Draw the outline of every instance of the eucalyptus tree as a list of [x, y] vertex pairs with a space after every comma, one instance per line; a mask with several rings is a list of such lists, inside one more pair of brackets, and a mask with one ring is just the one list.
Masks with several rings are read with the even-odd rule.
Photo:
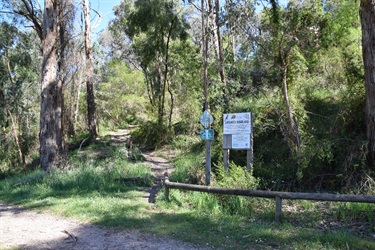
[[[224, 6], [221, 1], [215, 0], [189, 0], [184, 2], [194, 7], [195, 13], [190, 19], [189, 21], [193, 27], [192, 33], [196, 43], [200, 45], [202, 54], [202, 73], [203, 91], [205, 96], [204, 109], [209, 109], [209, 92], [220, 92], [211, 94], [210, 96], [215, 102], [212, 108], [222, 111], [228, 111], [230, 104], [230, 98], [228, 90], [226, 72], [226, 64], [223, 34], [222, 30], [224, 26], [223, 10]], [[215, 91], [209, 91], [210, 88]], [[198, 21], [198, 17], [200, 17], [200, 21]], [[213, 98], [214, 95], [217, 98]]]
[[98, 116], [102, 119], [101, 123], [105, 126], [112, 127], [120, 127], [127, 123], [134, 122], [132, 121], [142, 122], [147, 121], [148, 116], [149, 105], [146, 88], [142, 71], [131, 69], [122, 59], [114, 58], [106, 64], [106, 71], [97, 92]]
[[150, 103], [157, 109], [157, 120], [159, 126], [163, 126], [165, 120], [166, 104], [166, 96], [170, 83], [170, 55], [171, 43], [178, 41], [186, 41], [188, 37], [187, 31], [188, 26], [182, 14], [181, 6], [177, 0], [153, 0], [149, 1], [143, 0], [138, 0], [134, 1], [123, 1], [119, 7], [115, 12], [116, 18], [111, 29], [115, 36], [121, 36], [123, 31], [131, 40], [134, 51], [138, 58], [140, 66], [145, 76]]
[[88, 127], [90, 132], [92, 136], [97, 136], [98, 132], [96, 118], [96, 108], [93, 82], [94, 78], [93, 59], [91, 45], [91, 38], [90, 33], [91, 35], [90, 13], [89, 0], [83, 0], [83, 8], [85, 28], [84, 34], [85, 38], [85, 42], [86, 66], [86, 77], [87, 99], [87, 105]]
[[33, 0], [23, 0], [20, 2], [6, 1], [2, 0], [2, 4], [10, 14], [15, 14], [23, 17], [26, 21], [31, 22], [32, 26], [38, 34], [41, 44], [40, 48], [42, 53], [41, 80], [41, 99], [40, 114], [39, 143], [40, 161], [41, 169], [47, 171], [52, 167], [60, 164], [63, 153], [63, 72], [62, 67], [64, 64], [64, 47], [67, 41], [63, 38], [66, 30], [64, 26], [66, 24], [65, 19], [68, 8], [72, 3], [71, 1], [49, 0], [44, 0], [44, 10], [42, 11], [37, 1]]
[[375, 18], [374, 13], [375, 5], [374, 1], [370, 0], [360, 0], [360, 15], [362, 26], [362, 38], [363, 58], [365, 74], [366, 98], [366, 119], [367, 141], [368, 144], [367, 149], [367, 164], [369, 169], [373, 171], [375, 170], [375, 63], [374, 59], [375, 51]]
[[[296, 83], [296, 79], [300, 73], [304, 75], [308, 73], [309, 66], [309, 60], [318, 49], [318, 37], [321, 24], [321, 14], [324, 8], [319, 1], [308, 1], [300, 3], [292, 2], [285, 9], [279, 5], [276, 1], [271, 1], [271, 8], [265, 8], [261, 26], [262, 40], [258, 42], [258, 49], [262, 54], [264, 59], [268, 58], [274, 61], [272, 65], [276, 66], [273, 72], [274, 81], [280, 84], [285, 107], [285, 111], [280, 114], [282, 118], [285, 114], [286, 120], [282, 129], [286, 140], [292, 151], [301, 149], [301, 141], [297, 118], [295, 110], [296, 108], [296, 103], [291, 101], [291, 97], [290, 88]], [[316, 12], [311, 12], [312, 8]]]
[[257, 87], [259, 84], [263, 69], [261, 67], [255, 68], [257, 60], [257, 51], [260, 46], [259, 43], [261, 40], [260, 11], [256, 9], [256, 0], [226, 0], [223, 8], [221, 20], [223, 27], [224, 49], [224, 54], [227, 78], [226, 84], [227, 88], [228, 96], [232, 98], [239, 95], [243, 96], [248, 95], [252, 86]]
[[35, 48], [33, 42], [36, 36], [35, 32], [20, 31], [17, 27], [3, 21], [0, 25], [0, 124], [0, 146], [2, 153], [0, 153], [0, 171], [11, 170], [9, 171], [17, 170], [17, 166], [21, 166], [26, 167], [26, 159], [30, 149], [35, 141], [36, 134], [35, 125], [32, 121], [36, 118], [35, 106], [37, 103], [37, 96], [36, 92], [37, 88], [38, 76], [36, 72], [38, 60], [38, 56], [31, 51]]

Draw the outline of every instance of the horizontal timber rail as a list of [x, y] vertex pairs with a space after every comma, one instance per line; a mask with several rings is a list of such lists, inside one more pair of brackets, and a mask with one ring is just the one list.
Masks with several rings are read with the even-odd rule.
[[354, 195], [340, 194], [318, 193], [309, 193], [287, 192], [268, 191], [258, 190], [233, 189], [216, 187], [196, 185], [170, 182], [167, 175], [165, 175], [164, 183], [165, 187], [165, 196], [166, 200], [169, 200], [169, 189], [177, 189], [210, 193], [230, 195], [246, 196], [253, 197], [272, 198], [276, 199], [276, 205], [275, 218], [277, 221], [280, 219], [281, 211], [282, 199], [297, 199], [304, 200], [327, 201], [344, 202], [348, 202], [375, 203], [375, 196], [369, 195]]

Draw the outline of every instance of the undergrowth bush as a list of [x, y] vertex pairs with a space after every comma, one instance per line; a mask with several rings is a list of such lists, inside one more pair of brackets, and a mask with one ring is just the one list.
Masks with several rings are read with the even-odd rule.
[[144, 158], [141, 151], [138, 147], [133, 147], [129, 148], [126, 144], [125, 146], [120, 146], [114, 147], [114, 148], [111, 154], [112, 154], [112, 157], [116, 159], [129, 160], [133, 162], [142, 161]]
[[246, 189], [257, 189], [259, 184], [259, 180], [253, 176], [252, 175], [245, 167], [239, 166], [232, 162], [229, 164], [229, 168], [227, 172], [224, 168], [223, 165], [217, 166], [217, 171], [215, 175], [216, 177], [216, 184], [221, 187], [227, 188]]
[[133, 142], [137, 144], [141, 147], [152, 148], [156, 148], [166, 144], [172, 141], [174, 136], [173, 128], [170, 128], [166, 125], [161, 125], [156, 122], [152, 121], [147, 122], [143, 123], [132, 133]]
[[[298, 151], [290, 147], [285, 138], [283, 131], [285, 120], [284, 113], [285, 105], [279, 95], [272, 90], [264, 89], [254, 92], [250, 97], [239, 98], [233, 104], [233, 112], [253, 112], [254, 140], [254, 176], [260, 180], [260, 188], [280, 191], [335, 192], [343, 192], [368, 193], [370, 188], [363, 188], [369, 174], [374, 179], [374, 174], [366, 171], [365, 153], [366, 143], [365, 139], [364, 98], [359, 94], [353, 95], [344, 88], [340, 89], [326, 89], [316, 88], [312, 85], [307, 88], [298, 90], [298, 95], [294, 97], [299, 102], [293, 113], [298, 119], [298, 128], [301, 140], [301, 147]], [[246, 162], [246, 155], [242, 155], [236, 152], [230, 153], [235, 164], [242, 165]], [[360, 94], [364, 91], [356, 91]]]
[[[178, 203], [188, 199], [191, 206], [204, 211], [209, 210], [215, 211], [218, 213], [244, 215], [248, 215], [252, 210], [252, 198], [237, 196], [208, 194], [204, 194], [193, 192], [188, 194], [184, 192], [174, 190], [171, 199]], [[256, 189], [259, 184], [259, 180], [252, 176], [245, 168], [232, 163], [231, 163], [228, 172], [225, 171], [222, 164], [215, 166], [215, 174], [211, 175], [211, 182], [213, 186], [236, 189]], [[205, 181], [205, 168], [204, 159], [202, 153], [198, 154], [188, 154], [179, 156], [175, 162], [175, 169], [169, 179], [174, 182], [179, 182], [193, 184], [204, 185]]]
[[[352, 203], [348, 202], [346, 203], [341, 203], [338, 205], [338, 209], [335, 210], [333, 216], [338, 220], [342, 220], [348, 223], [349, 223], [353, 220], [364, 221], [370, 223], [370, 224], [375, 225], [375, 210], [372, 204], [360, 203]], [[373, 230], [375, 230], [375, 226], [373, 228]]]
[[194, 153], [192, 154], [180, 155], [174, 164], [176, 169], [172, 172], [171, 178], [170, 176], [171, 181], [183, 183], [198, 184], [203, 184], [205, 181], [205, 172], [204, 159], [202, 155]]
[[[225, 188], [238, 189], [247, 189], [252, 190], [257, 188], [260, 182], [248, 172], [244, 167], [239, 166], [230, 162], [228, 172], [221, 166], [217, 167], [217, 171], [215, 175], [215, 181], [214, 185]], [[239, 196], [223, 195], [217, 195], [219, 200], [219, 204], [223, 210], [230, 214], [238, 214], [247, 215], [251, 212], [252, 208], [251, 204], [252, 202], [252, 198]]]

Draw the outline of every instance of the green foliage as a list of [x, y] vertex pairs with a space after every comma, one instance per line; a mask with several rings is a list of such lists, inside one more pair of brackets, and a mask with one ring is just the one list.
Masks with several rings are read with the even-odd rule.
[[[365, 158], [365, 135], [366, 127], [364, 114], [365, 94], [363, 82], [363, 68], [361, 58], [361, 48], [359, 44], [360, 29], [358, 13], [358, 4], [351, 1], [328, 1], [323, 5], [318, 1], [289, 2], [286, 8], [274, 4], [271, 9], [264, 8], [261, 18], [262, 34], [254, 41], [259, 47], [248, 48], [246, 44], [240, 44], [241, 58], [235, 62], [236, 67], [229, 76], [240, 81], [241, 91], [237, 93], [238, 98], [234, 99], [231, 112], [254, 112], [254, 176], [260, 179], [260, 188], [282, 190], [332, 190], [346, 192], [346, 190], [363, 190]], [[301, 141], [300, 150], [289, 149], [288, 132], [288, 120], [285, 114], [285, 97], [281, 92], [282, 69], [286, 69], [288, 94], [292, 115], [298, 119], [298, 130]], [[246, 157], [239, 152], [233, 152], [231, 156], [236, 164], [244, 164]], [[350, 14], [350, 18], [344, 18]]]
[[[363, 150], [364, 140], [364, 129], [363, 94], [353, 94], [362, 93], [362, 88], [356, 88], [355, 92], [333, 89], [318, 87], [321, 82], [312, 80], [309, 85], [296, 91], [299, 106], [296, 112], [298, 118], [302, 144], [302, 151], [294, 155], [290, 153], [283, 138], [279, 111], [281, 103], [272, 89], [263, 89], [260, 93], [252, 95], [251, 98], [241, 98], [234, 103], [233, 112], [253, 112], [254, 122], [254, 176], [260, 179], [260, 188], [265, 189], [288, 190], [340, 190], [345, 193], [351, 188], [355, 190], [362, 190], [363, 180], [364, 154]], [[246, 162], [245, 154], [235, 152], [231, 154], [236, 164], [242, 164]]]
[[355, 1], [345, 0], [341, 1], [335, 0], [327, 1], [327, 3], [325, 6], [326, 14], [326, 18], [324, 24], [322, 28], [322, 44], [327, 47], [325, 48], [329, 48], [333, 45], [340, 45], [355, 42], [354, 39], [357, 39], [360, 26], [360, 22], [358, 13], [359, 11], [359, 4]]
[[217, 166], [218, 171], [216, 173], [216, 181], [218, 186], [227, 188], [242, 189], [249, 189], [253, 190], [258, 188], [258, 180], [251, 175], [244, 167], [240, 166], [238, 166], [232, 162], [231, 162], [229, 166], [229, 170], [227, 171], [225, 170], [223, 166]]
[[[153, 0], [151, 1], [137, 0], [133, 2], [124, 1], [120, 6], [118, 12], [116, 12], [117, 17], [112, 26], [113, 35], [120, 35], [117, 29], [124, 30], [127, 35], [132, 41], [132, 47], [139, 60], [140, 66], [144, 74], [146, 81], [149, 100], [154, 109], [153, 111], [157, 113], [157, 118], [160, 128], [165, 120], [167, 107], [169, 102], [169, 126], [171, 126], [171, 122], [174, 106], [174, 95], [173, 86], [177, 82], [172, 76], [172, 68], [179, 70], [172, 58], [170, 59], [172, 44], [182, 42], [179, 46], [183, 46], [188, 37], [187, 29], [189, 28], [184, 17], [181, 14], [181, 7], [177, 2], [166, 0]], [[170, 102], [167, 101], [167, 91], [170, 96]], [[176, 85], [182, 85], [178, 81]]]
[[132, 133], [133, 142], [137, 144], [141, 147], [152, 148], [157, 148], [161, 146], [171, 142], [174, 137], [174, 132], [172, 128], [163, 124], [160, 125], [158, 122], [149, 121], [139, 125]]
[[180, 155], [173, 165], [175, 165], [175, 169], [171, 175], [170, 180], [176, 182], [196, 184], [203, 184], [205, 181], [204, 176], [205, 172], [204, 165], [204, 158], [201, 153], [194, 153], [192, 154]]
[[[36, 48], [34, 41], [37, 35], [32, 32], [22, 31], [10, 24], [3, 22], [0, 25], [0, 110], [0, 179], [5, 175], [19, 172], [23, 167], [24, 162], [31, 162], [31, 156], [37, 148], [36, 143], [38, 132], [38, 94], [37, 95], [39, 77], [37, 73], [39, 69], [38, 65], [39, 59], [32, 50]], [[20, 159], [19, 151], [22, 152], [23, 159]], [[16, 143], [16, 138], [18, 141], [18, 146]]]
[[131, 70], [124, 62], [117, 59], [115, 59], [109, 63], [104, 81], [97, 92], [97, 100], [99, 115], [102, 125], [111, 129], [124, 127], [128, 124], [146, 121], [148, 118], [147, 112], [150, 108], [148, 103], [145, 83], [142, 74], [139, 70]]
[[[240, 166], [235, 165], [234, 163], [230, 163], [228, 172], [224, 170], [224, 166], [218, 166], [217, 169], [215, 181], [215, 185], [225, 188], [240, 189], [245, 189], [252, 190], [257, 189], [259, 181], [255, 178], [244, 168]], [[249, 215], [252, 211], [252, 207], [253, 199], [248, 197], [234, 196], [222, 195], [218, 195], [219, 200], [219, 204], [226, 213], [230, 214]]]
[[375, 222], [375, 218], [373, 206], [371, 204], [361, 203], [340, 203], [337, 210], [334, 213], [335, 218], [338, 220], [342, 220], [349, 224], [354, 220], [360, 220], [368, 223], [373, 226]]

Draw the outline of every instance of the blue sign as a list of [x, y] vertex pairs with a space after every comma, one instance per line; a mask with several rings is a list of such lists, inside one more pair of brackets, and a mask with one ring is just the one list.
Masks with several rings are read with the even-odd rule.
[[201, 130], [200, 133], [200, 138], [203, 140], [213, 140], [214, 138], [214, 130], [212, 129], [204, 129], [206, 130]]

